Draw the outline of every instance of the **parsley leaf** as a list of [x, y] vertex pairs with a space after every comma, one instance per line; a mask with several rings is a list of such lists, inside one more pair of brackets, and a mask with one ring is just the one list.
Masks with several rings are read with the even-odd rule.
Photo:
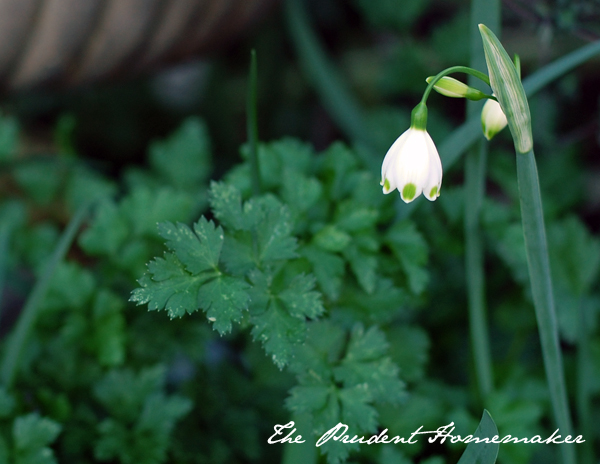
[[239, 321], [248, 303], [247, 284], [242, 280], [222, 274], [218, 266], [224, 237], [222, 228], [202, 217], [194, 226], [193, 232], [187, 225], [166, 223], [159, 225], [159, 233], [167, 240], [166, 244], [173, 252], [165, 254], [165, 258], [157, 258], [148, 265], [149, 272], [139, 280], [141, 287], [132, 292], [131, 300], [141, 304], [148, 303], [150, 310], [165, 309], [171, 318], [183, 316], [186, 312], [191, 314], [200, 308], [204, 310], [216, 330], [221, 334], [231, 331], [233, 321]]
[[295, 349], [305, 338], [306, 327], [305, 318], [316, 318], [324, 312], [319, 293], [312, 290], [314, 286], [314, 277], [305, 275], [297, 275], [283, 287], [274, 282], [274, 276], [255, 270], [249, 276], [253, 286], [250, 291], [251, 301], [250, 315], [253, 326], [252, 333], [255, 339], [262, 341], [266, 352], [272, 356], [273, 361], [279, 368], [283, 368], [293, 356]]

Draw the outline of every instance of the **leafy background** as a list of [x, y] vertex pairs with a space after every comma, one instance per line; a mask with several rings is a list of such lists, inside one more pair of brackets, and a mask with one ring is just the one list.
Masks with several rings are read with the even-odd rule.
[[[391, 435], [408, 436], [420, 426], [431, 430], [454, 421], [458, 435], [473, 434], [485, 405], [503, 436], [549, 436], [554, 430], [528, 281], [512, 146], [506, 133], [491, 143], [481, 221], [486, 263], [486, 291], [495, 375], [495, 392], [484, 401], [477, 392], [469, 343], [464, 256], [464, 199], [462, 162], [445, 172], [442, 196], [433, 204], [420, 199], [409, 209], [394, 195], [382, 196], [376, 167], [393, 141], [408, 126], [410, 110], [423, 94], [425, 78], [446, 66], [469, 63], [469, 4], [464, 1], [389, 1], [306, 1], [307, 17], [360, 111], [361, 133], [349, 133], [307, 75], [281, 8], [245, 37], [208, 57], [147, 78], [67, 92], [33, 93], [5, 97], [0, 125], [0, 235], [7, 243], [1, 259], [3, 358], [11, 357], [7, 335], [73, 213], [90, 199], [101, 196], [64, 261], [55, 269], [33, 330], [20, 356], [15, 384], [0, 391], [0, 455], [2, 462], [239, 463], [301, 460], [306, 447], [266, 444], [274, 425], [296, 420], [308, 442], [338, 422], [348, 423], [352, 434], [372, 434], [387, 428]], [[597, 331], [600, 206], [598, 199], [598, 58], [553, 83], [531, 101], [566, 376], [578, 434], [586, 432], [585, 462], [591, 462], [600, 430], [588, 420], [597, 416], [600, 387], [600, 339]], [[599, 35], [595, 2], [507, 2], [503, 6], [503, 40], [508, 51], [520, 53], [524, 76]], [[418, 445], [352, 446], [331, 442], [320, 448], [322, 462], [456, 463], [464, 445], [427, 445], [422, 439]], [[253, 194], [245, 121], [249, 49], [257, 49], [261, 195]], [[464, 102], [431, 96], [428, 132], [440, 142], [465, 119]], [[499, 463], [557, 462], [557, 447], [537, 445], [501, 445]], [[582, 329], [589, 337], [586, 351], [578, 345]]]

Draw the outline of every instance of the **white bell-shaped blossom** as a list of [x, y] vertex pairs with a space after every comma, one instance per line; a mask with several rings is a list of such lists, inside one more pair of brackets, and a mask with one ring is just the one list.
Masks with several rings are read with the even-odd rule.
[[382, 165], [381, 182], [384, 194], [388, 194], [397, 188], [403, 201], [409, 203], [422, 193], [428, 200], [433, 201], [439, 196], [442, 180], [442, 164], [436, 146], [426, 130], [418, 128], [413, 125], [397, 139], [387, 152]]

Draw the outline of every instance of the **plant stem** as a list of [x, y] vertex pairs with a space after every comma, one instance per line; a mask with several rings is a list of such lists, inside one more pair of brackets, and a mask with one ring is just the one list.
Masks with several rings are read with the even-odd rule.
[[[523, 228], [531, 286], [546, 375], [555, 419], [562, 436], [572, 435], [572, 427], [564, 377], [562, 357], [559, 341], [545, 229], [539, 181], [533, 149], [526, 153], [517, 153], [517, 171]], [[565, 444], [560, 447], [564, 464], [575, 464], [576, 460], [574, 446]]]
[[[484, 405], [493, 389], [493, 374], [485, 298], [485, 279], [483, 246], [480, 227], [480, 215], [482, 202], [485, 195], [485, 185], [488, 144], [480, 137], [478, 142], [467, 151], [465, 162], [465, 258], [466, 280], [468, 303], [470, 336], [479, 396]], [[470, 67], [474, 69], [486, 69], [485, 57], [477, 24], [486, 23], [495, 30], [500, 31], [500, 0], [472, 0], [470, 22], [471, 34]], [[467, 116], [480, 118], [483, 102], [467, 102]], [[468, 85], [481, 90], [481, 83], [473, 76], [469, 76]]]
[[485, 281], [483, 249], [479, 224], [479, 219], [482, 200], [484, 196], [485, 170], [487, 154], [487, 144], [481, 142], [478, 146], [479, 150], [472, 149], [467, 152], [465, 163], [465, 260], [471, 346], [474, 360], [479, 394], [484, 405], [493, 388], [493, 377], [485, 299]]
[[[582, 47], [560, 58], [523, 79], [523, 86], [528, 97], [531, 97], [550, 83], [600, 53], [600, 40]], [[439, 151], [445, 171], [454, 164], [465, 150], [481, 137], [481, 122], [479, 116], [473, 116], [453, 131], [439, 146]], [[419, 203], [414, 202], [407, 205], [410, 207]]]
[[0, 375], [2, 383], [7, 390], [11, 388], [18, 368], [21, 355], [26, 342], [37, 318], [40, 306], [43, 300], [56, 267], [66, 254], [77, 232], [94, 200], [83, 205], [77, 210], [62, 235], [53, 253], [50, 257], [40, 277], [36, 283], [27, 300], [13, 332], [7, 342], [0, 367]]
[[579, 319], [578, 330], [577, 357], [577, 406], [580, 429], [585, 441], [582, 446], [582, 455], [581, 462], [584, 464], [591, 464], [594, 462], [593, 453], [593, 442], [585, 437], [593, 437], [591, 410], [591, 402], [589, 384], [589, 379], [593, 374], [590, 372], [589, 341], [588, 335], [589, 325], [587, 314], [587, 310], [581, 297], [578, 312]]
[[454, 66], [443, 70], [440, 72], [429, 82], [427, 87], [423, 95], [421, 102], [425, 103], [430, 93], [435, 85], [441, 78], [453, 73], [461, 72], [477, 78], [489, 85], [490, 83], [489, 79], [487, 75], [481, 72], [466, 66]]
[[254, 195], [258, 195], [262, 191], [258, 154], [258, 132], [257, 109], [257, 63], [256, 52], [253, 48], [251, 52], [251, 56], [247, 105], [247, 133], [250, 152], [252, 186]]

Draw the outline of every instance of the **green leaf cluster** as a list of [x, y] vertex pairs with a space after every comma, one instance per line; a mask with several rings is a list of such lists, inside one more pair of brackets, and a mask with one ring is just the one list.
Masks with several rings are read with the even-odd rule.
[[[404, 398], [404, 384], [400, 379], [400, 369], [390, 355], [385, 333], [380, 327], [415, 337], [423, 348], [417, 352], [402, 351], [401, 343], [394, 343], [396, 353], [413, 380], [421, 376], [428, 342], [425, 335], [396, 324], [400, 316], [421, 305], [419, 301], [428, 284], [428, 246], [414, 223], [408, 220], [397, 223], [381, 234], [381, 226], [390, 220], [389, 199], [382, 196], [372, 175], [362, 168], [354, 152], [342, 144], [335, 144], [319, 155], [309, 146], [292, 139], [259, 145], [258, 154], [263, 195], [252, 197], [249, 161], [232, 169], [223, 182], [211, 184], [209, 197], [211, 220], [204, 216], [190, 227], [181, 223], [160, 223], [158, 230], [168, 251], [148, 263], [148, 269], [130, 299], [153, 310], [165, 310], [171, 318], [180, 318], [200, 310], [220, 335], [236, 334], [234, 322], [247, 329], [278, 368], [288, 367], [297, 379], [286, 404], [293, 412], [310, 414], [315, 433], [322, 433], [339, 421], [345, 422], [357, 433], [374, 432], [378, 425], [377, 404], [397, 403]], [[345, 459], [353, 447], [334, 443], [322, 448], [331, 463]], [[248, 157], [244, 147], [241, 155]]]

